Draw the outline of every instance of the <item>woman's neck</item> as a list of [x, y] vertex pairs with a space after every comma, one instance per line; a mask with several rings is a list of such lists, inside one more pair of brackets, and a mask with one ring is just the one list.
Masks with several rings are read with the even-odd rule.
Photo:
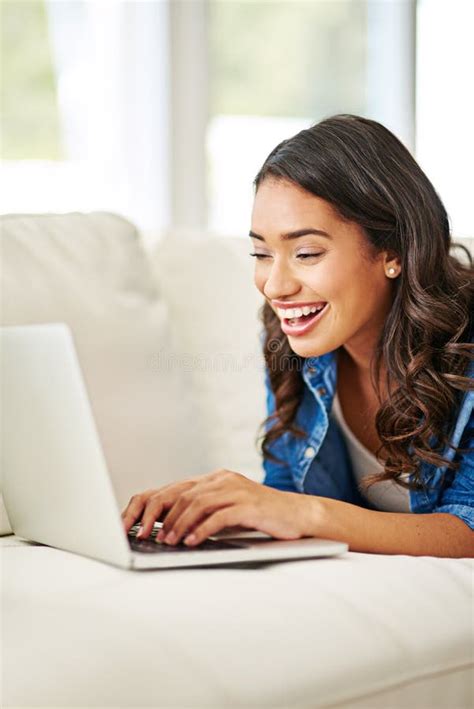
[[[338, 371], [343, 370], [346, 376], [346, 381], [351, 381], [361, 392], [365, 392], [369, 396], [373, 396], [375, 392], [372, 379], [371, 370], [371, 360], [373, 355], [369, 356], [359, 356], [355, 360], [343, 345], [338, 349]], [[386, 393], [386, 369], [383, 358], [382, 360], [380, 370], [379, 386], [384, 394]]]

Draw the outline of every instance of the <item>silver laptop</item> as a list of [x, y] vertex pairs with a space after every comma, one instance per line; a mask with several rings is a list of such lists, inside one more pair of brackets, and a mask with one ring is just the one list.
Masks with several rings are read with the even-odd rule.
[[241, 565], [287, 559], [324, 557], [344, 553], [349, 547], [345, 543], [312, 538], [290, 541], [276, 540], [268, 535], [252, 530], [233, 535], [217, 534], [191, 549], [182, 543], [173, 546], [153, 541], [161, 522], [155, 522], [153, 536], [147, 540], [136, 539], [137, 524], [126, 534], [114, 493], [78, 360], [71, 332], [66, 324], [54, 324], [1, 327], [2, 397], [2, 463], [4, 500], [13, 532], [24, 539], [75, 553], [128, 569], [151, 569], [236, 564]]

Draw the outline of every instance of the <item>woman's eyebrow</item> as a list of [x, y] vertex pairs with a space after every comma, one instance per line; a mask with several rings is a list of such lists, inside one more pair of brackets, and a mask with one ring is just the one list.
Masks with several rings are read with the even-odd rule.
[[[281, 240], [289, 240], [293, 239], [309, 234], [313, 234], [323, 236], [329, 239], [332, 239], [332, 236], [326, 232], [322, 230], [310, 228], [304, 228], [299, 230], [281, 234], [280, 237]], [[262, 241], [266, 241], [263, 236], [259, 235], [252, 231], [250, 231], [248, 236]]]

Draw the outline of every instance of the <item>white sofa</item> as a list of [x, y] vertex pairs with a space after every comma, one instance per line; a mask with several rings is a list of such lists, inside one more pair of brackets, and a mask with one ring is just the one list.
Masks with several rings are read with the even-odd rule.
[[[8, 535], [2, 536], [3, 656], [3, 707], [292, 707], [455, 709], [472, 706], [473, 615], [473, 561], [348, 553], [333, 559], [278, 562], [246, 569], [230, 567], [139, 572], [128, 571]], [[71, 326], [120, 508], [137, 491], [222, 466], [260, 481], [263, 474], [256, 444], [257, 428], [265, 415], [262, 359], [259, 350], [257, 311], [262, 299], [253, 285], [249, 246], [244, 239], [171, 236], [148, 248], [130, 222], [110, 213], [63, 215], [9, 215], [2, 217], [2, 323], [13, 324], [65, 321]]]

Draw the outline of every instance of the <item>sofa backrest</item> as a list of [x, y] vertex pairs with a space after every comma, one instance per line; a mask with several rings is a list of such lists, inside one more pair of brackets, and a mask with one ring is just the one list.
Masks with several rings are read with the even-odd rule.
[[169, 308], [177, 350], [171, 366], [177, 369], [186, 369], [191, 379], [193, 395], [204, 423], [212, 467], [223, 467], [240, 472], [260, 481], [263, 475], [261, 461], [255, 442], [258, 427], [265, 417], [264, 363], [259, 336], [264, 328], [258, 316], [264, 299], [253, 283], [253, 260], [249, 256], [251, 244], [239, 237], [218, 237], [204, 236], [195, 240], [178, 238], [176, 234], [158, 244], [151, 255], [156, 277]]
[[225, 466], [259, 480], [263, 477], [255, 441], [258, 425], [264, 416], [263, 368], [252, 361], [240, 371], [220, 371], [216, 353], [222, 353], [238, 366], [241, 354], [258, 359], [258, 297], [252, 282], [247, 245], [242, 239], [205, 238], [197, 244], [185, 245], [168, 239], [151, 252], [145, 248], [135, 227], [125, 219], [109, 212], [56, 215], [6, 215], [2, 217], [2, 325], [54, 322], [67, 322], [72, 330], [90, 399], [120, 507], [136, 492]]

